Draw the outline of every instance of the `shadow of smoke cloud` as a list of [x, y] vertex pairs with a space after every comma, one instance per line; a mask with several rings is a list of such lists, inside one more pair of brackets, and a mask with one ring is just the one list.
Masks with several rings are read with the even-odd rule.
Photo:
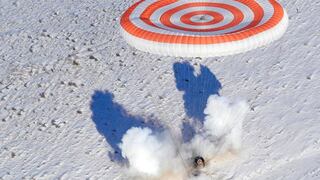
[[110, 160], [115, 161], [121, 163], [125, 162], [125, 160], [121, 154], [121, 150], [118, 146], [123, 136], [127, 131], [129, 129], [133, 127], [147, 127], [151, 129], [156, 132], [161, 130], [163, 128], [158, 124], [156, 124], [154, 120], [147, 120], [139, 116], [135, 116], [128, 114], [128, 113], [123, 106], [115, 102], [114, 101], [114, 95], [107, 91], [95, 91], [93, 95], [92, 94], [92, 99], [90, 107], [92, 112], [92, 119], [96, 126], [96, 128], [100, 134], [104, 136], [109, 145], [113, 148], [113, 152], [109, 152], [108, 156], [109, 156]]
[[[204, 120], [205, 115], [204, 110], [206, 106], [208, 97], [211, 95], [219, 95], [219, 91], [221, 88], [221, 84], [216, 77], [210, 70], [210, 69], [200, 64], [200, 71], [198, 75], [195, 75], [195, 69], [190, 63], [186, 62], [176, 62], [173, 66], [174, 73], [176, 81], [176, 86], [178, 90], [184, 92], [183, 96], [184, 104], [185, 111], [187, 116], [192, 119], [198, 121], [202, 124]], [[195, 133], [194, 124], [190, 124], [190, 122], [183, 122], [182, 129], [182, 133], [183, 139], [186, 143], [191, 140]]]

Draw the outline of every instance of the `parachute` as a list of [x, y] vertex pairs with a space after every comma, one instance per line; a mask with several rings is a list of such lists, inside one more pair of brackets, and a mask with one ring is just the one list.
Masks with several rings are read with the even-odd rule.
[[275, 0], [140, 0], [125, 11], [120, 20], [121, 32], [125, 40], [132, 46], [142, 51], [168, 56], [185, 57], [211, 57], [231, 55], [248, 51], [263, 46], [280, 38], [286, 31], [288, 24], [288, 17], [286, 12], [282, 6]]

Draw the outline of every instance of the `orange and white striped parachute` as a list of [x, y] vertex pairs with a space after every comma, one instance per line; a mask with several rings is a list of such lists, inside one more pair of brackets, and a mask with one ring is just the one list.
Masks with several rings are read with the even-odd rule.
[[247, 51], [267, 44], [280, 38], [286, 30], [288, 25], [288, 17], [286, 12], [282, 6], [275, 0], [141, 0], [132, 6], [122, 15], [120, 24], [123, 36], [129, 44], [140, 50], [152, 53], [171, 56], [192, 57], [209, 57], [230, 55]]

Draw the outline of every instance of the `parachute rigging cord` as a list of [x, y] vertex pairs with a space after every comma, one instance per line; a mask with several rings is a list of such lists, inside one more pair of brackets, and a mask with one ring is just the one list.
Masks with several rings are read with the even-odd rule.
[[[182, 155], [180, 150], [180, 146], [177, 146], [177, 153], [180, 159], [181, 160], [185, 170], [187, 171], [188, 170], [187, 163], [186, 164], [185, 160]], [[170, 130], [169, 133], [173, 142], [176, 144], [180, 144], [176, 142], [177, 138]]]
[[[196, 70], [193, 65], [189, 65], [189, 63], [186, 67], [186, 70], [182, 72], [178, 70], [176, 71], [179, 71], [175, 73], [183, 73], [181, 81], [186, 81], [182, 83], [187, 83], [186, 88], [184, 93], [187, 93], [189, 90], [191, 94], [186, 96], [193, 96], [191, 97], [183, 97], [186, 98], [199, 98], [200, 96], [200, 103], [206, 103], [207, 98], [205, 100], [204, 94], [206, 90], [208, 87], [209, 82], [208, 78], [202, 78], [198, 81], [196, 82], [200, 83], [195, 85], [201, 85], [201, 92], [194, 91], [193, 83], [192, 76], [195, 76], [195, 78], [201, 76], [201, 66], [200, 62], [196, 62], [199, 66], [200, 70], [199, 74], [196, 74]], [[189, 163], [186, 162], [186, 160], [181, 153], [180, 146], [178, 146], [177, 149], [177, 153], [179, 157], [183, 163], [183, 165], [186, 171], [189, 169], [188, 166]], [[199, 108], [199, 105], [195, 103], [191, 103], [191, 108], [189, 111], [193, 112], [202, 111], [204, 111], [203, 110]], [[176, 135], [174, 135], [170, 130], [169, 133], [173, 141], [176, 142], [178, 141]], [[191, 117], [192, 120], [196, 120], [200, 121], [202, 119], [197, 119], [197, 117]], [[204, 82], [200, 82], [203, 80], [204, 79]], [[178, 144], [180, 143], [175, 143]]]

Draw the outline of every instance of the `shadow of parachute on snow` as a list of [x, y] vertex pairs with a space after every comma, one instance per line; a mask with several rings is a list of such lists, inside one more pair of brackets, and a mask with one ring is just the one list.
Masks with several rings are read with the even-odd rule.
[[93, 94], [90, 107], [92, 112], [92, 119], [95, 124], [97, 129], [100, 134], [104, 136], [109, 145], [113, 148], [113, 152], [109, 152], [109, 158], [114, 161], [121, 163], [125, 162], [121, 154], [121, 150], [118, 145], [120, 143], [123, 136], [127, 130], [133, 127], [148, 127], [152, 129], [162, 129], [158, 127], [160, 127], [151, 120], [147, 121], [141, 117], [137, 116], [133, 116], [127, 113], [127, 111], [119, 104], [114, 101], [114, 97], [112, 93], [105, 91], [97, 91]]
[[[196, 74], [194, 67], [187, 62], [176, 62], [173, 66], [174, 73], [176, 81], [176, 86], [178, 90], [184, 92], [183, 96], [185, 112], [188, 117], [201, 123], [203, 123], [205, 115], [204, 110], [206, 106], [208, 97], [215, 94], [219, 95], [219, 91], [221, 88], [221, 83], [217, 79], [215, 75], [210, 71], [210, 69], [200, 64], [200, 73]], [[184, 122], [182, 128], [182, 132], [184, 141], [189, 141], [193, 137], [194, 131], [194, 125]]]

